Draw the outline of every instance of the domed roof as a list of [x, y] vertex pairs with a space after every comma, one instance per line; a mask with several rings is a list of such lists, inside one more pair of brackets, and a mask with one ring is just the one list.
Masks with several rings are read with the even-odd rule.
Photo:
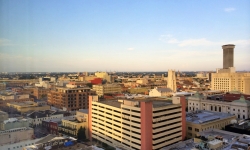
[[250, 105], [250, 101], [246, 100], [244, 96], [245, 95], [241, 95], [240, 99], [238, 100], [234, 100], [233, 103], [246, 103], [244, 104]]
[[204, 95], [198, 92], [196, 92], [196, 93], [189, 97], [187, 98], [190, 99], [199, 99], [204, 98]]

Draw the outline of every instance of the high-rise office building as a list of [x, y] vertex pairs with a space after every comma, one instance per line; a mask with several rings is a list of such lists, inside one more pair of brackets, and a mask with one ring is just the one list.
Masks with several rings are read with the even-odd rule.
[[234, 67], [234, 51], [235, 45], [231, 44], [227, 44], [229, 45], [224, 45], [222, 46], [223, 52], [223, 69], [226, 69], [230, 67]]
[[217, 69], [217, 71], [216, 73], [212, 73], [211, 85], [211, 89], [216, 90], [221, 90], [227, 92], [234, 91], [236, 90], [245, 94], [250, 94], [250, 73], [239, 73], [235, 72], [234, 61], [234, 51], [235, 45], [231, 44], [227, 44], [229, 45], [224, 45], [222, 46], [223, 50], [223, 69]]
[[98, 99], [98, 96], [90, 96], [89, 101], [89, 137], [100, 141], [114, 147], [122, 148], [128, 150], [156, 150], [185, 139], [186, 135], [186, 104], [185, 97], [174, 97], [172, 104], [166, 101], [159, 98], [139, 98], [131, 100], [123, 98], [115, 100], [102, 100]]
[[175, 71], [173, 70], [168, 70], [168, 73], [167, 86], [169, 88], [174, 92], [176, 92], [176, 87], [177, 89], [176, 84], [176, 78]]

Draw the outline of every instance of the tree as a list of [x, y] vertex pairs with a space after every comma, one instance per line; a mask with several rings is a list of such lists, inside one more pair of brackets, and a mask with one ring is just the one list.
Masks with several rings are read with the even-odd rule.
[[87, 83], [86, 85], [91, 88], [92, 88], [93, 84], [92, 86], [92, 83]]
[[86, 140], [85, 130], [85, 126], [84, 128], [81, 126], [78, 131], [77, 136], [78, 140], [84, 140], [82, 141]]

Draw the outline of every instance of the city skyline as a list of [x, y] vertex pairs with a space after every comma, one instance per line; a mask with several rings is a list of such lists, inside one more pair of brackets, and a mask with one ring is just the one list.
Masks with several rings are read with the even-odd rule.
[[0, 0], [0, 72], [61, 72], [106, 71], [165, 71], [172, 69], [183, 71], [214, 71], [218, 68], [222, 68], [223, 61], [222, 57], [223, 51], [221, 46], [227, 44], [235, 44], [235, 51], [234, 62], [237, 71], [250, 70], [249, 58], [250, 54], [250, 13], [249, 15], [250, 2], [246, 0], [239, 3], [235, 1], [208, 1], [204, 2], [198, 1], [147, 1], [143, 2], [139, 1], [100, 1], [96, 2], [90, 1], [21, 1], [6, 1]]

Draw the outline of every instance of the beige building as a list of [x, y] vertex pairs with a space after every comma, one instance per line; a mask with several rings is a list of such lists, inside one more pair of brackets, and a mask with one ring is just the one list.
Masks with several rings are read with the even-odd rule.
[[186, 118], [186, 124], [187, 138], [194, 138], [197, 133], [210, 129], [220, 129], [225, 128], [226, 125], [231, 124], [231, 121], [236, 119], [237, 118], [233, 115], [227, 113], [215, 112], [203, 110], [201, 110], [191, 113], [187, 113]]
[[172, 96], [173, 94], [172, 90], [169, 88], [160, 88], [156, 87], [156, 88], [150, 90], [149, 92], [149, 96], [151, 97], [155, 97], [168, 96]]
[[34, 129], [25, 127], [20, 127], [22, 128], [17, 128], [8, 130], [0, 131], [0, 145], [11, 144], [26, 140], [32, 140], [34, 137]]
[[8, 93], [4, 93], [6, 94], [1, 94], [0, 97], [1, 99], [6, 100], [13, 100], [26, 99], [30, 98], [29, 94], [18, 94]]
[[64, 119], [62, 119], [62, 126], [59, 126], [59, 132], [60, 132], [71, 135], [76, 136], [77, 136], [78, 130], [81, 128], [79, 127], [85, 128], [85, 134], [87, 139], [89, 138], [88, 135], [89, 135], [88, 130], [89, 132], [88, 123], [88, 110], [78, 110], [80, 111], [76, 111], [76, 119], [72, 120]]
[[105, 143], [114, 147], [119, 147], [128, 150], [146, 150], [159, 149], [165, 146], [175, 143], [184, 139], [186, 134], [185, 115], [185, 97], [176, 97], [173, 101], [173, 103], [168, 103], [165, 99], [153, 98], [140, 98], [132, 100], [125, 99], [109, 100], [100, 101], [97, 96], [91, 96], [90, 103], [89, 113], [89, 117], [90, 137], [97, 140]]
[[241, 96], [239, 100], [235, 100], [231, 102], [230, 101], [226, 101], [222, 99], [220, 99], [219, 95], [211, 96], [207, 97], [197, 93], [192, 96], [188, 97], [188, 112], [194, 112], [198, 110], [205, 110], [210, 111], [227, 113], [235, 115], [237, 118], [242, 119], [246, 119], [250, 117], [250, 102], [249, 100], [245, 100], [244, 96]]
[[136, 83], [142, 85], [147, 85], [148, 83], [148, 79], [146, 78], [141, 78], [137, 80], [136, 79]]
[[229, 73], [212, 73], [211, 89], [214, 90], [222, 90], [226, 92], [232, 91], [236, 90], [241, 92], [245, 94], [250, 94], [250, 73], [233, 73], [227, 72]]
[[111, 75], [110, 75], [106, 72], [95, 72], [95, 76], [103, 79], [110, 83], [111, 83]]
[[50, 106], [48, 105], [39, 105], [39, 104], [32, 101], [27, 101], [23, 102], [13, 102], [7, 103], [7, 106], [12, 107], [16, 109], [18, 109], [16, 110], [22, 113], [22, 114], [30, 111], [39, 111], [50, 110]]
[[224, 45], [222, 46], [223, 52], [223, 68], [221, 69], [217, 69], [216, 73], [212, 73], [211, 78], [211, 89], [214, 90], [222, 90], [226, 92], [233, 91], [237, 90], [245, 94], [250, 94], [250, 73], [238, 73], [235, 71], [236, 69], [234, 66], [234, 51], [235, 45], [231, 44], [227, 44], [229, 45]]
[[175, 71], [173, 70], [168, 70], [168, 74], [167, 87], [169, 88], [174, 92], [176, 92], [177, 88], [176, 83], [176, 78]]
[[103, 96], [104, 94], [117, 93], [121, 93], [121, 89], [122, 90], [120, 85], [118, 84], [106, 84], [102, 85], [93, 85], [93, 87], [92, 87], [95, 92], [96, 90], [96, 94], [99, 96]]
[[3, 122], [3, 121], [8, 119], [8, 113], [1, 111], [0, 112], [0, 123]]
[[7, 89], [6, 88], [6, 84], [4, 83], [0, 83], [0, 91], [3, 90]]
[[25, 119], [10, 118], [6, 120], [1, 123], [0, 124], [0, 130], [8, 130], [16, 128], [25, 127], [27, 127], [28, 129], [29, 125], [29, 121], [26, 119]]
[[92, 91], [89, 87], [80, 87], [76, 85], [71, 85], [69, 84], [65, 87], [56, 87], [56, 89], [52, 90], [48, 93], [48, 104], [58, 108], [64, 109], [72, 111], [72, 110], [87, 109], [88, 107], [88, 97], [89, 95], [93, 95], [96, 92]]
[[50, 120], [55, 119], [59, 119], [64, 117], [63, 114], [64, 113], [47, 110], [45, 111], [37, 111], [30, 114], [28, 116], [29, 121], [30, 125], [35, 126], [42, 125], [42, 121], [52, 119]]

